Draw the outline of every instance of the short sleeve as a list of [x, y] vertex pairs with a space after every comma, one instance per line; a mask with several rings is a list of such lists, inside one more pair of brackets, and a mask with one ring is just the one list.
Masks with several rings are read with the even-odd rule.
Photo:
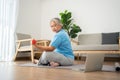
[[59, 37], [61, 36], [56, 35], [51, 42], [50, 45], [56, 48], [59, 47], [60, 43], [61, 45], [61, 40], [63, 40]]

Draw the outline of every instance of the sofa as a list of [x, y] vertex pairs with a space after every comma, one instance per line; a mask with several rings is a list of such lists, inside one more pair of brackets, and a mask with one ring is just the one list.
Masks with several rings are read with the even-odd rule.
[[[33, 39], [31, 35], [30, 34], [20, 33], [16, 33], [16, 52], [14, 56], [14, 61], [15, 61], [17, 57], [26, 57], [31, 56], [31, 59], [33, 62], [34, 58], [38, 58], [38, 60], [43, 51], [34, 47], [33, 47], [31, 42]], [[50, 41], [51, 40], [37, 40], [36, 44], [38, 45], [47, 46], [49, 45]], [[21, 54], [17, 55], [19, 54], [17, 53], [23, 53]], [[32, 55], [29, 55], [30, 54]]]
[[91, 53], [102, 53], [100, 54], [104, 53], [105, 55], [105, 57], [120, 57], [120, 32], [110, 32], [108, 33], [97, 33], [83, 34], [79, 34], [77, 42], [73, 41], [77, 44], [72, 44], [72, 47], [75, 55], [76, 53], [78, 57], [80, 55], [78, 54]]

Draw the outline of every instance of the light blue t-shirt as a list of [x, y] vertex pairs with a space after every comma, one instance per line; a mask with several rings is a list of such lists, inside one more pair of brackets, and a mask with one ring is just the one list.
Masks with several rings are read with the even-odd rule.
[[60, 31], [56, 33], [56, 34], [52, 40], [50, 44], [51, 46], [55, 47], [55, 50], [54, 51], [64, 55], [64, 56], [69, 58], [74, 59], [74, 56], [71, 45], [71, 42], [70, 42], [68, 34], [62, 29]]

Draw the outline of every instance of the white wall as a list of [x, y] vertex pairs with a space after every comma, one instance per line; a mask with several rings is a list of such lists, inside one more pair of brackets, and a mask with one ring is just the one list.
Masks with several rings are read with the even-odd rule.
[[119, 31], [120, 33], [120, 0], [19, 0], [21, 1], [20, 5], [21, 5], [20, 9], [20, 13], [18, 23], [18, 31], [22, 32], [31, 33], [34, 37], [42, 39], [50, 39], [53, 37], [54, 33], [50, 30], [49, 23], [50, 19], [54, 17], [59, 17], [59, 13], [65, 10], [67, 10], [71, 11], [76, 24], [78, 24], [82, 29], [82, 33], [89, 33], [106, 32], [114, 32]]
[[40, 36], [41, 35], [39, 35], [41, 31], [40, 32], [41, 28], [40, 30], [41, 26], [40, 28], [41, 23], [40, 19], [41, 13], [40, 9], [41, 7], [40, 0], [19, 0], [19, 11], [17, 25], [17, 31], [15, 32], [18, 32], [30, 34], [34, 37], [32, 38], [38, 38], [39, 40]]

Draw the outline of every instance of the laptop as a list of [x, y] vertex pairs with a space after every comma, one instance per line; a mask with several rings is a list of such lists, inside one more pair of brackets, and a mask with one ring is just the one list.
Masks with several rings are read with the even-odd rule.
[[98, 71], [102, 70], [102, 68], [104, 60], [104, 54], [100, 53], [90, 53], [86, 55], [86, 60], [84, 65], [81, 65], [79, 69], [75, 69], [78, 71], [87, 72], [94, 71]]

